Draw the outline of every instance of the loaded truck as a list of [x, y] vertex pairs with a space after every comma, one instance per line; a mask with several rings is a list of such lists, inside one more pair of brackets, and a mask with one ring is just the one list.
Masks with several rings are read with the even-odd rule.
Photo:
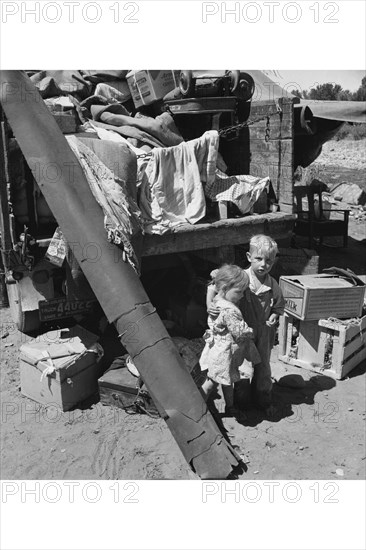
[[[71, 130], [60, 125], [24, 71], [0, 71], [1, 137], [0, 158], [1, 240], [2, 274], [14, 323], [21, 332], [36, 334], [51, 326], [59, 326], [102, 314], [114, 325], [122, 344], [132, 359], [160, 414], [165, 420], [189, 465], [203, 479], [224, 479], [240, 466], [240, 458], [219, 430], [161, 319], [159, 300], [163, 294], [169, 300], [169, 281], [184, 271], [188, 272], [187, 286], [194, 280], [197, 261], [207, 265], [234, 260], [240, 247], [246, 247], [252, 234], [266, 233], [281, 243], [289, 245], [295, 216], [293, 209], [294, 170], [297, 164], [306, 165], [317, 156], [322, 143], [336, 128], [326, 122], [322, 133], [315, 126], [309, 109], [299, 104], [299, 100], [277, 91], [274, 97], [254, 99], [246, 97], [248, 90], [255, 91], [250, 79], [226, 74], [223, 97], [208, 96], [196, 93], [197, 75], [184, 71], [181, 77], [182, 96], [178, 99], [174, 97], [162, 102], [162, 108], [168, 109], [184, 139], [194, 139], [207, 130], [216, 130], [220, 136], [220, 151], [229, 175], [248, 174], [271, 179], [271, 192], [258, 200], [246, 215], [241, 215], [228, 204], [213, 204], [209, 216], [194, 224], [183, 224], [164, 234], [144, 234], [141, 243], [141, 278], [124, 258], [123, 250], [108, 241], [102, 210], [92, 194], [87, 178], [63, 134]], [[187, 301], [176, 309], [176, 321], [187, 316]], [[158, 283], [162, 273], [168, 274], [160, 285], [158, 298], [153, 296], [152, 281]], [[253, 74], [254, 85], [260, 84], [260, 75]], [[242, 86], [244, 97], [232, 93]], [[94, 139], [77, 131], [77, 138]]]
[[[184, 95], [182, 100], [169, 100], [166, 104], [184, 138], [193, 139], [209, 129], [217, 129], [220, 134], [220, 150], [228, 168], [228, 174], [249, 174], [260, 177], [270, 176], [272, 193], [263, 195], [248, 215], [233, 212], [229, 205], [221, 203], [211, 217], [193, 225], [186, 224], [162, 235], [145, 234], [142, 243], [142, 274], [174, 266], [185, 265], [191, 256], [216, 263], [234, 260], [237, 247], [246, 245], [254, 233], [267, 233], [275, 239], [288, 244], [295, 217], [293, 213], [293, 181], [295, 165], [295, 138], [311, 132], [311, 117], [304, 107], [298, 108], [296, 97], [278, 97], [271, 99], [238, 101], [235, 96], [193, 98]], [[34, 114], [30, 129], [22, 128], [22, 120], [19, 112], [19, 129], [14, 129], [12, 122], [7, 116], [7, 105], [14, 94], [10, 84], [3, 83], [1, 102], [1, 235], [3, 272], [12, 317], [18, 329], [26, 333], [34, 333], [53, 322], [64, 322], [90, 314], [98, 309], [98, 301], [74, 255], [57, 262], [57, 248], [64, 246], [55, 232], [60, 225], [40, 183], [45, 179], [57, 186], [59, 175], [58, 164], [27, 157], [22, 143], [37, 140], [37, 131], [41, 132], [44, 116]], [[88, 242], [79, 252], [84, 263], [95, 264], [100, 253], [95, 244]], [[182, 73], [183, 92], [187, 95], [187, 77], [192, 78], [188, 70]], [[51, 249], [56, 252], [56, 261], [50, 262], [45, 253]], [[123, 255], [111, 250], [114, 260]], [[94, 135], [78, 132], [77, 137]], [[31, 108], [29, 96], [24, 106]]]

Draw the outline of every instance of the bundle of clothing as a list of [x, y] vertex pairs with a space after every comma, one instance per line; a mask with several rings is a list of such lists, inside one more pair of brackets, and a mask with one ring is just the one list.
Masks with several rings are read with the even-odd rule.
[[217, 131], [212, 130], [206, 132], [199, 138], [171, 147], [153, 150], [149, 159], [144, 159], [139, 163], [138, 184], [140, 189], [139, 204], [144, 221], [145, 232], [162, 234], [179, 225], [187, 223], [194, 224], [206, 216], [206, 197], [216, 202], [225, 200], [235, 204], [243, 215], [249, 213], [254, 204], [264, 190], [269, 190], [270, 178], [259, 178], [244, 175], [234, 176], [227, 176], [223, 171], [226, 167], [218, 150], [219, 146], [219, 136]]

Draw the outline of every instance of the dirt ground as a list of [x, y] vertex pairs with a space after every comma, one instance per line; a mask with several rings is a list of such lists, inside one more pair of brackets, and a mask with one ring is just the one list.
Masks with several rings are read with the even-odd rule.
[[[128, 414], [123, 410], [101, 405], [96, 399], [75, 410], [64, 413], [53, 407], [45, 408], [21, 395], [18, 362], [19, 348], [26, 338], [15, 330], [8, 309], [1, 309], [0, 341], [1, 423], [1, 479], [197, 479], [188, 466], [163, 420], [139, 414]], [[222, 418], [224, 432], [241, 455], [245, 466], [240, 479], [364, 479], [366, 462], [365, 443], [365, 396], [366, 364], [360, 365], [341, 381], [303, 369], [289, 366], [277, 360], [278, 349], [274, 348], [273, 356], [274, 399], [277, 411], [271, 419], [255, 408], [247, 410], [247, 419], [241, 423], [234, 419]], [[351, 217], [349, 230], [350, 244], [348, 249], [325, 247], [320, 248], [320, 269], [332, 266], [351, 267], [357, 274], [365, 274], [366, 230], [365, 224]], [[360, 179], [365, 179], [365, 142], [360, 145], [330, 142], [317, 162], [325, 178], [341, 169], [348, 169]], [[293, 373], [302, 377], [301, 387], [287, 387], [283, 377]], [[223, 410], [222, 399], [217, 399], [215, 403], [218, 411]]]

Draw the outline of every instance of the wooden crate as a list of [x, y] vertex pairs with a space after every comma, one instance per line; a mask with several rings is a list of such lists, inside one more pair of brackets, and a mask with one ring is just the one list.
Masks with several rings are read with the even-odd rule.
[[[359, 319], [342, 321], [322, 319], [311, 321], [300, 321], [292, 316], [286, 314], [280, 318], [279, 337], [279, 359], [288, 364], [312, 370], [332, 377], [336, 379], [342, 379], [353, 369], [366, 359], [366, 315]], [[293, 346], [293, 335], [294, 327], [298, 331], [297, 346]]]

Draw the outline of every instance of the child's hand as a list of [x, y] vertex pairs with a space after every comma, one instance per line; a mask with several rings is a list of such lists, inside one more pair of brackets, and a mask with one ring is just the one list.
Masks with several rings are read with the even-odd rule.
[[270, 327], [271, 327], [275, 326], [278, 320], [278, 314], [272, 313], [269, 318], [266, 322], [266, 325]]

